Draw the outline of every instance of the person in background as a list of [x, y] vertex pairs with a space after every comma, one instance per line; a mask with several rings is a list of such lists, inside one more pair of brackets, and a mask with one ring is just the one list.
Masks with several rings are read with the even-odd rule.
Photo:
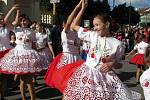
[[12, 47], [13, 49], [16, 45], [15, 40], [16, 42], [16, 37], [14, 32], [10, 31], [11, 35], [10, 33], [10, 44]]
[[[84, 61], [86, 61], [88, 51], [90, 47], [90, 42], [83, 39], [82, 40], [82, 44], [81, 49], [82, 47], [81, 52], [81, 56]], [[87, 21], [85, 21], [84, 24], [84, 28], [88, 30], [90, 29], [90, 21], [88, 24]]]
[[[30, 29], [30, 21], [29, 17], [24, 14], [19, 16], [19, 12], [18, 15], [17, 13], [18, 17], [16, 19], [20, 20], [20, 22], [18, 22], [20, 25], [20, 27], [16, 27], [8, 21], [5, 23], [9, 23], [11, 28], [15, 30], [14, 31], [16, 38], [16, 46], [7, 53], [0, 61], [0, 73], [11, 74], [16, 74], [19, 76], [20, 80], [20, 90], [22, 98], [22, 100], [26, 100], [26, 85], [28, 88], [31, 99], [30, 97], [30, 100], [35, 100], [35, 91], [34, 87], [33, 78], [34, 74], [39, 72], [42, 70], [43, 70], [42, 62], [42, 58], [41, 57], [35, 49], [34, 51], [36, 39], [34, 32]], [[8, 19], [14, 10], [14, 7], [12, 7], [9, 11], [5, 17]]]
[[[6, 17], [3, 13], [0, 13], [0, 61], [4, 56], [4, 55], [8, 53], [11, 48], [12, 50], [12, 46], [10, 44], [10, 40], [9, 35], [10, 37], [10, 32], [14, 30], [13, 29], [10, 25], [11, 24], [6, 22], [8, 21], [7, 17], [7, 15]], [[3, 73], [0, 72], [0, 100], [5, 100], [4, 96], [6, 88], [7, 82], [7, 75]], [[16, 23], [18, 22], [17, 17], [19, 12], [18, 8], [19, 10], [19, 6], [18, 5], [14, 5], [12, 8], [12, 10], [16, 10], [17, 11], [16, 16], [16, 17], [15, 21], [11, 23], [12, 24], [15, 26], [17, 25]]]
[[58, 26], [54, 25], [53, 25], [50, 31], [51, 32], [52, 46], [52, 47], [54, 51], [54, 55], [56, 56], [60, 53], [62, 52], [61, 38], [61, 31]]
[[146, 53], [146, 48], [147, 48], [149, 44], [145, 42], [144, 41], [144, 36], [145, 38], [144, 34], [139, 34], [137, 38], [136, 39], [136, 46], [135, 44], [134, 49], [129, 52], [126, 56], [127, 57], [128, 57], [132, 54], [135, 53], [136, 50], [138, 52], [131, 58], [129, 62], [130, 64], [134, 64], [137, 65], [136, 72], [136, 82], [138, 85], [139, 81], [140, 74], [143, 72], [141, 71], [145, 69], [144, 57], [145, 51]]
[[148, 69], [144, 71], [140, 77], [140, 84], [143, 89], [145, 99], [143, 100], [150, 100], [150, 46], [148, 46], [146, 50], [146, 53], [144, 54], [145, 58], [145, 63], [148, 68]]
[[36, 26], [37, 22], [35, 21], [33, 21], [30, 27], [33, 31], [36, 31]]
[[[115, 68], [119, 68], [123, 65], [119, 62], [121, 61], [124, 50], [121, 45], [120, 41], [112, 37], [110, 32], [109, 31], [109, 27], [111, 19], [107, 14], [98, 14], [98, 15], [94, 17], [93, 23], [94, 27], [94, 31], [85, 29], [83, 27], [79, 26], [83, 14], [88, 4], [88, 0], [81, 0], [70, 15], [74, 21], [73, 20], [69, 20], [67, 21], [72, 22], [71, 26], [74, 31], [76, 31], [79, 38], [82, 39], [86, 40], [91, 42], [89, 52], [88, 51], [86, 62], [82, 62], [76, 61], [77, 65], [72, 64], [68, 64], [69, 67], [63, 67], [63, 71], [68, 70], [66, 69], [70, 68], [71, 72], [64, 72], [65, 76], [69, 76], [68, 77], [63, 79], [65, 83], [63, 83], [64, 87], [63, 86], [62, 92], [64, 96], [63, 100], [85, 100], [89, 99], [94, 100], [120, 100], [118, 99], [127, 100], [133, 100], [133, 98], [137, 100], [141, 98], [140, 94], [134, 92], [133, 94], [128, 89], [120, 80], [114, 72]], [[61, 87], [56, 87], [61, 90]]]
[[[47, 70], [44, 80], [45, 78], [45, 82], [48, 86], [53, 87], [59, 89], [60, 92], [63, 92], [64, 87], [67, 81], [66, 80], [71, 76], [73, 71], [74, 71], [76, 66], [77, 66], [81, 63], [83, 63], [83, 61], [79, 53], [80, 53], [80, 40], [75, 32], [71, 27], [72, 21], [73, 21], [72, 14], [73, 13], [71, 13], [68, 18], [63, 20], [63, 30], [61, 34], [61, 41], [63, 49], [63, 52], [56, 56], [52, 63], [49, 65], [48, 72]], [[66, 74], [66, 73], [70, 73], [71, 74]], [[81, 5], [81, 1], [80, 4], [78, 5]]]

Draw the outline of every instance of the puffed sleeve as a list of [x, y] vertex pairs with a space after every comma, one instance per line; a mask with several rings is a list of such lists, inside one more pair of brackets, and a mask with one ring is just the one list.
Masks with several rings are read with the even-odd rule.
[[86, 28], [80, 27], [78, 33], [78, 37], [82, 40], [89, 41], [91, 36], [89, 35], [91, 35], [91, 31]]

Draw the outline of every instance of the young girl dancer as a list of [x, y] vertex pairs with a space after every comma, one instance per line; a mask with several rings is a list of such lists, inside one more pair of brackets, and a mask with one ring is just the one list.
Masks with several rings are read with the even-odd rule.
[[137, 53], [130, 59], [129, 63], [137, 65], [136, 76], [136, 82], [139, 83], [139, 80], [140, 74], [143, 72], [141, 71], [145, 69], [144, 56], [147, 46], [148, 48], [148, 43], [147, 43], [143, 41], [144, 39], [144, 34], [139, 34], [136, 40], [137, 44], [135, 45], [133, 50], [132, 51], [128, 53], [127, 58], [129, 56], [137, 50]]
[[143, 89], [145, 100], [150, 100], [150, 46], [148, 46], [147, 50], [146, 48], [145, 58], [145, 62], [146, 64], [149, 68], [145, 71], [144, 71], [140, 77], [140, 82], [141, 86]]
[[[35, 94], [33, 80], [33, 74], [41, 71], [43, 68], [41, 64], [41, 58], [40, 56], [32, 47], [36, 41], [35, 39], [35, 35], [31, 29], [29, 29], [29, 18], [26, 16], [21, 16], [20, 23], [20, 27], [15, 28], [14, 33], [15, 31], [16, 39], [16, 44], [15, 48], [9, 51], [0, 61], [0, 71], [1, 73], [12, 74], [18, 74], [20, 77], [20, 88], [22, 99], [22, 100], [26, 100], [25, 91], [26, 93], [26, 84], [28, 87], [31, 98], [31, 100], [35, 100]], [[14, 9], [12, 8], [8, 13], [6, 16], [9, 18], [10, 15]], [[15, 26], [11, 25], [12, 28]]]
[[[52, 42], [48, 40], [48, 35], [45, 30], [44, 26], [40, 23], [36, 23], [35, 28], [36, 26], [36, 31], [35, 29], [36, 33], [35, 32], [36, 36], [36, 49], [42, 58], [43, 60], [42, 65], [43, 63], [44, 68], [41, 74], [46, 73], [44, 72], [48, 69], [48, 65], [50, 64], [54, 57], [54, 53], [52, 47]], [[37, 84], [36, 78], [36, 74], [34, 77], [34, 83]]]
[[[72, 15], [72, 14], [68, 17], [67, 21], [65, 20], [64, 19], [63, 26], [64, 28], [61, 34], [62, 44], [63, 49], [63, 53], [62, 53], [57, 56], [56, 57], [50, 65], [48, 70], [45, 76], [45, 82], [48, 86], [53, 87], [59, 89], [62, 93], [64, 88], [64, 87], [66, 83], [67, 77], [68, 79], [75, 68], [73, 67], [79, 65], [81, 63], [83, 63], [83, 61], [80, 55], [79, 56], [79, 51], [80, 43], [77, 42], [80, 41], [79, 38], [78, 38], [76, 33], [72, 30], [71, 26], [70, 26], [73, 20]], [[73, 63], [77, 61], [77, 60], [79, 60], [79, 62], [77, 63]], [[71, 64], [75, 66], [70, 66]], [[71, 73], [67, 75], [66, 73]], [[66, 68], [65, 69], [65, 70], [62, 69]], [[77, 7], [76, 9], [78, 9]], [[80, 3], [81, 5], [81, 2]]]
[[[4, 57], [5, 54], [9, 52], [8, 51], [13, 47], [10, 45], [10, 40], [9, 35], [10, 37], [10, 31], [12, 31], [10, 25], [9, 27], [9, 23], [6, 23], [8, 19], [7, 20], [7, 16], [4, 17], [4, 14], [1, 13], [0, 16], [0, 59], [1, 61], [2, 57]], [[5, 74], [0, 73], [0, 100], [5, 100], [4, 97], [4, 95], [7, 83], [7, 75]], [[18, 13], [18, 11], [17, 8], [18, 10], [18, 5], [14, 5], [12, 9], [15, 10], [17, 10], [17, 13]], [[13, 23], [15, 26], [15, 22], [17, 22], [17, 21], [16, 19]], [[17, 14], [16, 13], [16, 18], [17, 16], [18, 14]]]
[[48, 42], [48, 35], [46, 33], [43, 25], [39, 23], [37, 23], [36, 26], [36, 48], [40, 55], [43, 57], [44, 61], [43, 63], [45, 67], [45, 71], [48, 67], [48, 64], [51, 62], [54, 57], [54, 53], [51, 45], [51, 42]]
[[[72, 14], [75, 19], [73, 23], [72, 28], [78, 32], [78, 37], [83, 38], [81, 39], [87, 40], [91, 42], [91, 45], [88, 53], [86, 62], [77, 67], [77, 66], [71, 67], [75, 69], [73, 73], [66, 81], [66, 83], [63, 91], [64, 97], [65, 100], [117, 100], [137, 100], [140, 98], [140, 94], [133, 92], [129, 91], [127, 87], [122, 83], [115, 73], [114, 74], [113, 68], [117, 67], [121, 65], [119, 62], [122, 57], [123, 51], [123, 49], [120, 41], [112, 37], [110, 32], [109, 31], [110, 20], [110, 16], [109, 16], [105, 14], [99, 14], [95, 16], [93, 21], [94, 27], [94, 31], [86, 30], [83, 28], [79, 26], [81, 18], [87, 6], [87, 0], [81, 0], [82, 2], [82, 6], [78, 14], [78, 9], [72, 12], [77, 13], [76, 19], [74, 15], [75, 14]], [[63, 66], [64, 70], [68, 68], [69, 67], [64, 67]], [[65, 73], [66, 76], [71, 73], [67, 72], [69, 73]], [[69, 65], [72, 66], [74, 65]]]

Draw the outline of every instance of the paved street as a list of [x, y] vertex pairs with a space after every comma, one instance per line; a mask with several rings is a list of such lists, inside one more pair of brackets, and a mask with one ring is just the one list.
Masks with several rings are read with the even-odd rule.
[[[126, 62], [125, 62], [122, 69], [120, 69], [116, 71], [118, 74], [118, 75], [125, 84], [132, 90], [139, 92], [143, 95], [142, 90], [142, 89], [139, 84], [137, 86], [135, 83], [135, 73], [136, 67], [135, 65], [131, 65], [130, 63], [130, 65]], [[44, 84], [43, 77], [44, 76], [38, 76], [38, 84], [40, 85], [36, 86], [36, 100], [61, 100], [61, 93], [55, 89], [52, 89], [48, 87]], [[14, 91], [10, 90], [10, 88], [6, 91], [8, 92], [6, 98], [5, 96], [6, 100], [21, 100], [21, 96], [19, 91], [18, 90]], [[28, 92], [27, 94], [28, 100], [30, 100]]]

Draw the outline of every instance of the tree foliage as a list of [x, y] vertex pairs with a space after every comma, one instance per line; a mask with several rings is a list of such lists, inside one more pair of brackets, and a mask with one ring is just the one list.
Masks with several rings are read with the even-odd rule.
[[113, 19], [117, 20], [115, 21], [117, 22], [121, 25], [125, 25], [130, 24], [131, 25], [135, 25], [140, 22], [140, 16], [138, 12], [134, 10], [136, 9], [135, 8], [131, 6], [126, 7], [126, 3], [122, 4], [117, 6], [113, 9], [111, 14]]

